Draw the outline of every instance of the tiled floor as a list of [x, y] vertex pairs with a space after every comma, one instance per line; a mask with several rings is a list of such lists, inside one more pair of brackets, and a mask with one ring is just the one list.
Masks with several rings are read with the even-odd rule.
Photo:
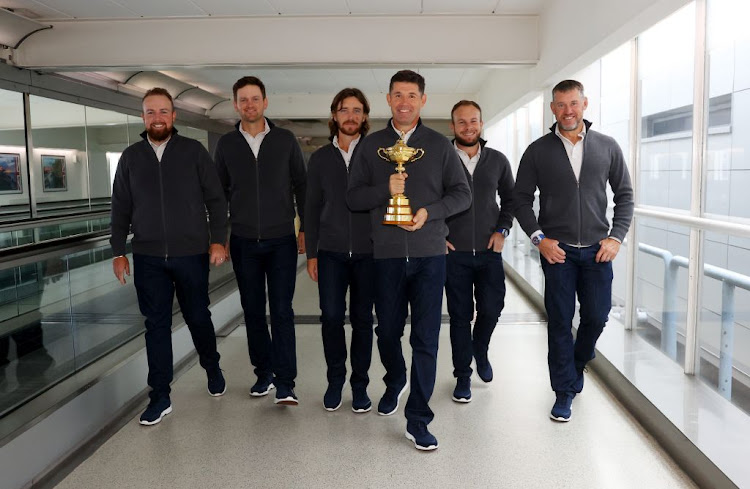
[[[496, 377], [490, 385], [473, 378], [473, 402], [461, 405], [451, 400], [453, 381], [448, 326], [442, 327], [437, 382], [431, 405], [437, 416], [430, 427], [439, 440], [441, 448], [431, 453], [418, 452], [404, 437], [403, 401], [396, 416], [351, 413], [349, 388], [344, 389], [344, 406], [334, 413], [323, 410], [322, 397], [325, 387], [325, 369], [319, 325], [298, 325], [297, 330], [299, 373], [297, 380], [298, 407], [277, 407], [271, 398], [250, 398], [247, 392], [253, 380], [242, 327], [223, 340], [219, 346], [229, 386], [226, 396], [211, 399], [206, 392], [205, 375], [200, 366], [193, 367], [174, 384], [172, 397], [174, 412], [154, 427], [141, 427], [134, 418], [57, 486], [61, 488], [89, 489], [112, 488], [197, 487], [242, 488], [269, 487], [380, 487], [625, 488], [676, 488], [695, 486], [600, 384], [595, 376], [588, 375], [584, 392], [574, 400], [572, 421], [563, 425], [547, 418], [554, 397], [549, 388], [546, 363], [546, 332], [535, 311], [510, 286], [505, 314], [493, 337], [490, 354]], [[303, 274], [299, 275], [295, 313], [316, 314], [315, 285]], [[376, 404], [383, 391], [383, 368], [374, 352], [369, 393]], [[409, 354], [408, 337], [404, 336], [404, 352]]]

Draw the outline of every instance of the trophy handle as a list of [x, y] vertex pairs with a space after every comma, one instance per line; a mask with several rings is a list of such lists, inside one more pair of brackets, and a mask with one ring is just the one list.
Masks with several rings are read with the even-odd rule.
[[378, 148], [377, 153], [381, 158], [387, 161], [390, 161], [390, 157], [389, 159], [387, 152], [385, 150], [385, 148]]
[[415, 161], [421, 158], [425, 153], [423, 149], [421, 148], [420, 148], [416, 150], [414, 156], [410, 159], [410, 163], [411, 162]]

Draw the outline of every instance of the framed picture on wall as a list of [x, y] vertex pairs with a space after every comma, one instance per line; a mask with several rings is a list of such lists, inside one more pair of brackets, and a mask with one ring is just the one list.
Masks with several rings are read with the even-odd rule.
[[11, 153], [0, 153], [0, 194], [11, 193], [21, 193], [22, 191], [20, 167], [20, 155]]
[[43, 191], [64, 191], [67, 189], [66, 174], [66, 164], [64, 156], [56, 155], [42, 155], [41, 157], [43, 181]]

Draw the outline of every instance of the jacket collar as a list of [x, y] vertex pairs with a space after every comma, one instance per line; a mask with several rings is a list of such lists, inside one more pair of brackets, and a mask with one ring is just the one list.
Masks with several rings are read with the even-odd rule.
[[[587, 133], [589, 129], [592, 125], [592, 122], [589, 121], [585, 119], [583, 119], [585, 126]], [[555, 131], [555, 129], [557, 125], [557, 122], [555, 122], [552, 126], [551, 125], [549, 129], [553, 134]]]
[[[264, 117], [265, 119], [268, 123], [269, 127], [269, 131], [275, 128], [275, 124], [269, 119], [270, 118]], [[238, 132], [239, 132], [241, 121], [238, 121], [234, 126]]]
[[[393, 118], [390, 118], [387, 123], [387, 128], [394, 134], [398, 137], [400, 137], [400, 134], [395, 130], [393, 125], [392, 122]], [[420, 117], [417, 122], [413, 135], [417, 133], [422, 125], [421, 117]]]

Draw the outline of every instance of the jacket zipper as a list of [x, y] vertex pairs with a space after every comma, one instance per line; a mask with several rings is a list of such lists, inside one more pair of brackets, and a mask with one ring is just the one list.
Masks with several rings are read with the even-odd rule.
[[256, 173], [256, 203], [258, 230], [258, 236], [257, 241], [260, 242], [262, 238], [261, 237], [261, 222], [260, 201], [261, 203], [260, 194], [259, 169], [259, 158], [255, 157], [256, 167], [255, 169]]
[[[474, 187], [473, 175], [469, 172], [469, 182], [471, 186], [472, 198], [471, 208], [472, 210], [472, 255], [476, 257], [476, 209], [474, 203], [475, 188]], [[476, 166], [475, 169], [476, 172]]]
[[[348, 236], [349, 258], [351, 259], [353, 254], [352, 235], [352, 213], [347, 207], [348, 215], [348, 222], [349, 226], [348, 231]], [[349, 184], [351, 160], [349, 165], [346, 165], [346, 162], [344, 160], [346, 171], [346, 175], [347, 189]], [[339, 156], [343, 157], [338, 150]]]
[[160, 197], [162, 221], [162, 226], [164, 234], [165, 252], [165, 262], [169, 256], [168, 241], [168, 237], [166, 223], [166, 216], [164, 198], [163, 174], [162, 169], [162, 164], [157, 157], [158, 166], [159, 170], [159, 177]]

